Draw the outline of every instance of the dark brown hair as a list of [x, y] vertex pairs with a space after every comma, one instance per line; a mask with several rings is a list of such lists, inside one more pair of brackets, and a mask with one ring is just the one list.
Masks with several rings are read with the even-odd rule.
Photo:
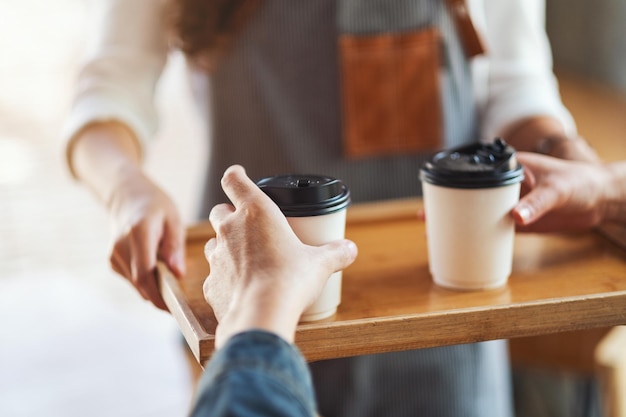
[[239, 32], [254, 14], [261, 4], [263, 0], [169, 0], [166, 10], [167, 16], [167, 21], [170, 31], [170, 40], [173, 47], [178, 48], [195, 64], [209, 71], [215, 68], [220, 57], [227, 52]]

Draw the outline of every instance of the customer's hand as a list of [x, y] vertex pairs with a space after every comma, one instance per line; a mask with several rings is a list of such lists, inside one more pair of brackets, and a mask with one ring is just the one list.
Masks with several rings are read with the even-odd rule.
[[530, 189], [521, 198], [512, 213], [520, 231], [539, 232], [573, 231], [588, 229], [599, 224], [603, 219], [607, 190], [609, 186], [609, 172], [605, 165], [595, 162], [587, 162], [569, 161], [532, 153], [519, 152], [517, 156], [519, 161], [524, 167], [527, 179], [524, 184]]
[[113, 269], [132, 283], [143, 297], [160, 309], [168, 310], [158, 289], [156, 278], [156, 261], [161, 259], [179, 279], [184, 273], [185, 266], [184, 245], [184, 230], [173, 202], [164, 192], [138, 169], [131, 168], [124, 176], [124, 181], [116, 187], [107, 206], [112, 220], [113, 242], [110, 258], [110, 262]]
[[289, 341], [293, 341], [296, 326], [303, 311], [314, 302], [331, 274], [348, 266], [354, 261], [357, 251], [353, 242], [344, 239], [318, 247], [305, 245], [297, 238], [279, 209], [248, 177], [241, 166], [233, 166], [226, 170], [222, 179], [222, 186], [233, 205], [223, 204], [214, 206], [209, 217], [217, 236], [206, 243], [205, 252], [211, 271], [204, 284], [204, 296], [212, 307], [219, 323], [216, 335], [216, 346], [222, 346], [229, 337], [239, 332], [253, 328], [260, 328], [274, 332]]

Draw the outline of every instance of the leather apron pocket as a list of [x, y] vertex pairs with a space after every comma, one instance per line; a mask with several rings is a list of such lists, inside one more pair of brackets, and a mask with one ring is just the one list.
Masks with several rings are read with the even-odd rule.
[[441, 105], [439, 72], [441, 68], [441, 37], [437, 28], [429, 27], [418, 31], [369, 35], [342, 34], [339, 39], [339, 54], [343, 119], [344, 154], [349, 158], [417, 153], [441, 148], [443, 143], [443, 121]]

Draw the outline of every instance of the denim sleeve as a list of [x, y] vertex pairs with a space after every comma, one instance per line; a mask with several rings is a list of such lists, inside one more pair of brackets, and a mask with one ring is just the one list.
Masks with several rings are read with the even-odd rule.
[[315, 416], [315, 402], [310, 373], [306, 363], [297, 349], [275, 334], [259, 330], [251, 330], [234, 336], [209, 361], [198, 387], [198, 395], [192, 411], [191, 417], [209, 417], [226, 416], [230, 417], [269, 416], [282, 417]]

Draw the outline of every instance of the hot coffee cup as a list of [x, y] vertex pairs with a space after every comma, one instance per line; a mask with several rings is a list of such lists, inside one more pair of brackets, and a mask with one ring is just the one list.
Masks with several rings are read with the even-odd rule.
[[477, 143], [440, 152], [423, 165], [420, 173], [423, 189], [423, 197], [426, 222], [428, 256], [430, 272], [435, 283], [446, 288], [466, 290], [492, 289], [505, 285], [511, 273], [512, 267], [515, 226], [510, 213], [518, 201], [521, 182], [524, 178], [523, 169], [516, 159], [515, 150], [499, 138], [490, 144]]
[[[346, 210], [351, 201], [349, 189], [343, 182], [335, 178], [318, 175], [300, 175], [290, 174], [264, 178], [257, 181], [257, 185], [276, 203], [286, 217], [288, 222], [299, 239], [305, 244], [317, 246], [336, 240], [343, 239], [345, 234]], [[317, 300], [305, 310], [300, 320], [302, 322], [319, 320], [332, 316], [336, 311], [341, 301], [342, 272], [338, 271], [332, 274]]]

